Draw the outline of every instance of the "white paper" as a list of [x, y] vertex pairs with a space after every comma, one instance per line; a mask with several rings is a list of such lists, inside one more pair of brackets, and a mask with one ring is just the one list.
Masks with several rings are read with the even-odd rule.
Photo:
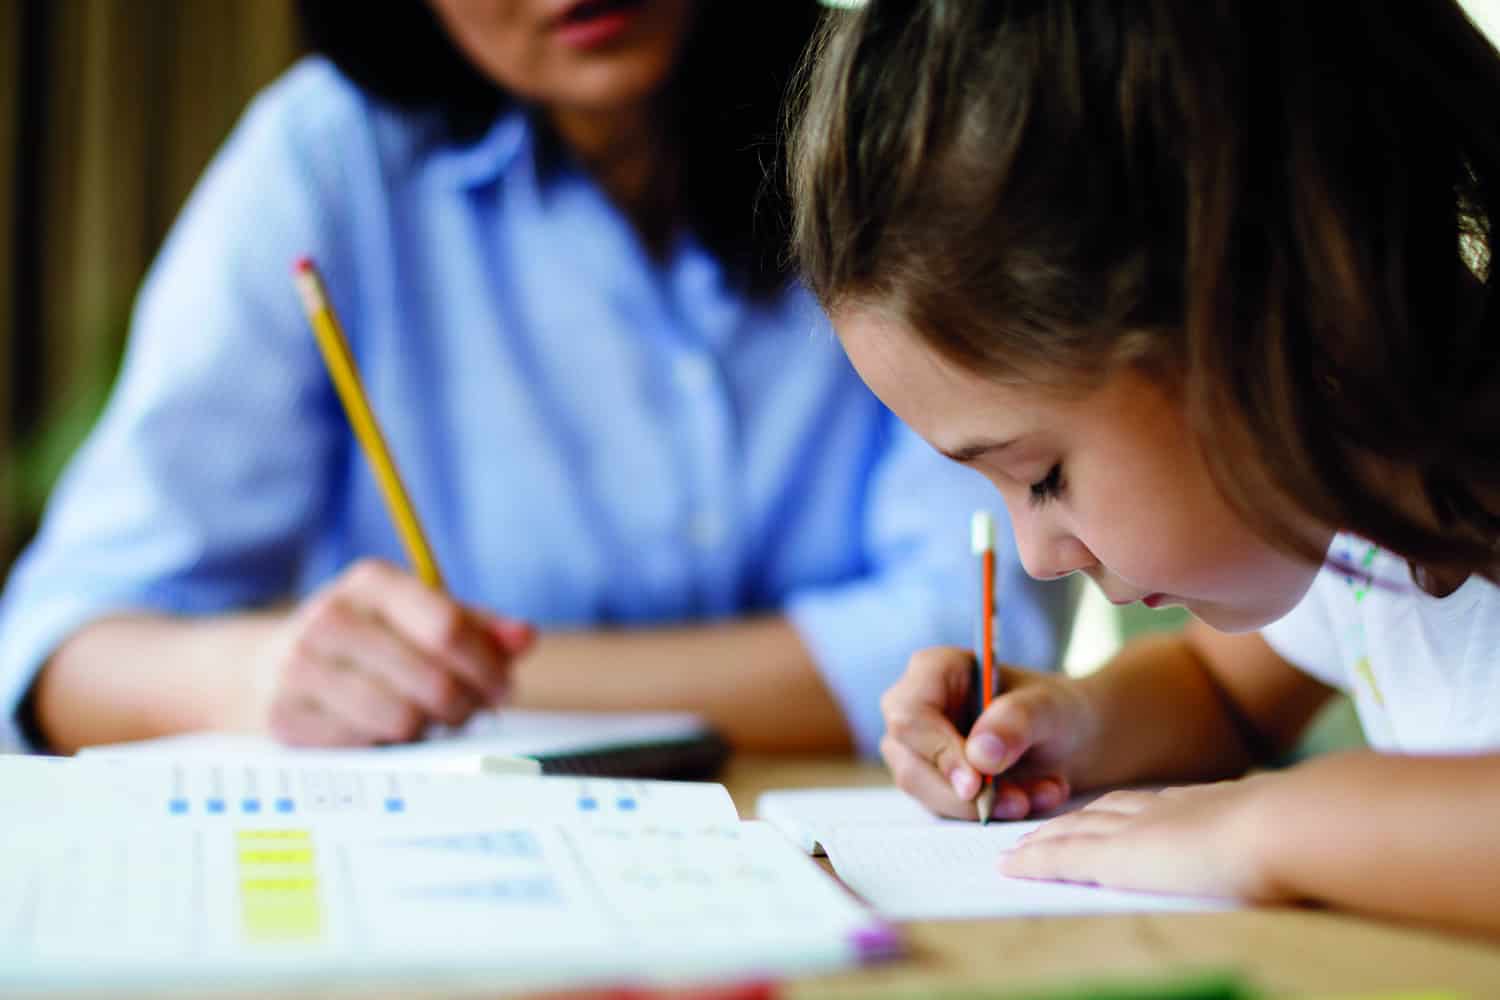
[[[987, 824], [938, 817], [895, 787], [774, 790], [761, 794], [755, 812], [807, 852], [824, 851], [842, 881], [888, 919], [904, 920], [1219, 909], [1231, 905], [1225, 901], [1117, 891], [1077, 885], [1006, 878], [999, 873], [999, 856], [1045, 819]], [[1091, 797], [1075, 798], [1055, 814], [1081, 808]]]
[[189, 756], [227, 760], [250, 758], [277, 758], [308, 766], [383, 770], [400, 769], [443, 770], [476, 774], [486, 756], [545, 756], [689, 739], [702, 734], [706, 726], [699, 717], [686, 713], [553, 712], [506, 710], [476, 715], [462, 728], [437, 727], [419, 743], [358, 749], [318, 749], [285, 747], [266, 736], [237, 733], [192, 733], [159, 739], [88, 748], [79, 754], [85, 757], [149, 756], [179, 759]]
[[945, 919], [1163, 911], [1198, 911], [1222, 909], [1232, 904], [1222, 900], [1119, 891], [1086, 886], [1010, 878], [999, 873], [999, 860], [1022, 836], [1041, 825], [1041, 821], [1005, 823], [946, 823], [924, 826], [840, 826], [820, 837], [834, 869], [845, 884], [887, 918], [902, 920]]
[[774, 790], [763, 793], [757, 800], [755, 812], [756, 817], [770, 823], [811, 855], [825, 853], [818, 835], [845, 826], [907, 826], [930, 827], [949, 824], [965, 825], [964, 821], [950, 820], [933, 814], [914, 799], [893, 787], [852, 787], [848, 788], [818, 788]]

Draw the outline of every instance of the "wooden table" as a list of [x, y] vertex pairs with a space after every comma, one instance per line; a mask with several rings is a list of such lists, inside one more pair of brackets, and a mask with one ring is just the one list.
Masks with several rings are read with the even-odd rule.
[[[917, 996], [942, 989], [1022, 987], [1069, 983], [1092, 977], [1160, 975], [1193, 968], [1235, 969], [1258, 989], [1277, 996], [1334, 995], [1402, 989], [1445, 989], [1475, 998], [1500, 998], [1500, 944], [1326, 912], [1273, 908], [1222, 913], [924, 922], [906, 925], [911, 954], [906, 960], [790, 984], [787, 994], [797, 997], [859, 997], [893, 993]], [[723, 778], [743, 816], [750, 818], [759, 792], [772, 788], [889, 783], [886, 773], [876, 764], [820, 758], [740, 757], [732, 761]]]

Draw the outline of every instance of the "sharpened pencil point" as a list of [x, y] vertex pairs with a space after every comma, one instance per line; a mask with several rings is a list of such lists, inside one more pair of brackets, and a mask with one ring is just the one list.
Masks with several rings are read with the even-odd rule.
[[976, 803], [980, 825], [987, 825], [993, 812], [995, 792], [993, 783], [987, 781], [983, 786], [977, 796]]

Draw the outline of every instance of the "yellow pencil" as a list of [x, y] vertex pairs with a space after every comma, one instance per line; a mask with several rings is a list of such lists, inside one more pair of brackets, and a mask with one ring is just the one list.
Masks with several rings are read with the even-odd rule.
[[441, 590], [444, 586], [438, 567], [359, 379], [355, 363], [341, 327], [333, 310], [314, 262], [309, 257], [301, 257], [295, 265], [295, 280], [325, 363], [357, 439], [374, 471], [386, 503], [394, 519], [404, 547], [421, 580], [428, 585]]

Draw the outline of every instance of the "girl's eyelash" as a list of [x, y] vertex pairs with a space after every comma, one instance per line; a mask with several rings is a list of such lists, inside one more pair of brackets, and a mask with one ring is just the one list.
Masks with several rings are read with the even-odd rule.
[[1061, 463], [1056, 463], [1049, 470], [1045, 477], [1041, 480], [1031, 484], [1029, 488], [1031, 504], [1035, 507], [1039, 507], [1060, 496], [1064, 487], [1061, 477]]

